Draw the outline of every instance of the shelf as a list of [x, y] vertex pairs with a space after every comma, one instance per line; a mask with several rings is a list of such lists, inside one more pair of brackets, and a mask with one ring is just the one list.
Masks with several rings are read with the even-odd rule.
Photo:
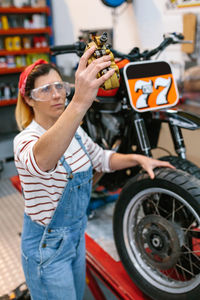
[[20, 8], [14, 7], [1, 7], [0, 10], [0, 14], [32, 14], [36, 13], [36, 14], [40, 13], [44, 13], [49, 14], [50, 12], [50, 11], [49, 7], [24, 7]]
[[40, 48], [35, 48], [25, 49], [9, 51], [7, 50], [0, 50], [0, 56], [15, 55], [23, 55], [31, 53], [50, 53], [50, 48], [48, 47], [42, 47]]
[[6, 30], [4, 29], [0, 29], [0, 35], [17, 35], [17, 34], [21, 35], [25, 34], [24, 35], [28, 34], [26, 35], [33, 34], [39, 34], [46, 33], [50, 35], [52, 34], [52, 31], [50, 27], [46, 27], [42, 28], [32, 29], [16, 28], [11, 28]]
[[13, 105], [17, 103], [17, 99], [9, 99], [7, 100], [0, 100], [0, 106], [6, 106]]
[[5, 74], [13, 73], [17, 73], [21, 72], [26, 68], [24, 67], [16, 67], [14, 68], [0, 68], [0, 75]]

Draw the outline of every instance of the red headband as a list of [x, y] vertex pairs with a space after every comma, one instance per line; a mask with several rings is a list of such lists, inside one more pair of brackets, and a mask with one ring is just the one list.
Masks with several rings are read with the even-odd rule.
[[20, 92], [23, 97], [24, 97], [25, 93], [26, 82], [29, 75], [35, 67], [36, 66], [42, 64], [47, 64], [48, 62], [42, 59], [39, 59], [32, 64], [27, 67], [26, 68], [20, 75], [18, 87]]

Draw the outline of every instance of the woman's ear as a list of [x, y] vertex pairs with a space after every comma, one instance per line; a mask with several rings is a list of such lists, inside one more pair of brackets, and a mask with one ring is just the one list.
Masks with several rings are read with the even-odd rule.
[[27, 104], [31, 107], [34, 107], [34, 100], [31, 98], [27, 96], [24, 96], [24, 99]]

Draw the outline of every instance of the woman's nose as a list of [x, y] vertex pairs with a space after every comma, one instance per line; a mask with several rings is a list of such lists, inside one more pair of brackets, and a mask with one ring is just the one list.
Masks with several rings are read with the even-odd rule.
[[57, 90], [55, 86], [53, 86], [52, 90], [52, 94], [53, 98], [57, 98], [60, 97], [60, 94]]

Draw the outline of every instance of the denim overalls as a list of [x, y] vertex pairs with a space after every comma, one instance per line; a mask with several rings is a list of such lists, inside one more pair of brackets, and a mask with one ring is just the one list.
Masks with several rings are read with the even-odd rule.
[[[49, 224], [45, 227], [31, 220], [29, 216], [24, 215], [24, 224], [22, 236], [22, 263], [27, 284], [33, 300], [80, 300], [83, 298], [85, 285], [85, 242], [84, 233], [87, 220], [86, 211], [90, 198], [92, 182], [92, 166], [86, 171], [73, 174], [70, 168], [62, 156], [61, 161], [67, 172], [68, 176], [68, 182], [52, 218]], [[75, 136], [86, 153], [86, 149], [77, 133]]]

